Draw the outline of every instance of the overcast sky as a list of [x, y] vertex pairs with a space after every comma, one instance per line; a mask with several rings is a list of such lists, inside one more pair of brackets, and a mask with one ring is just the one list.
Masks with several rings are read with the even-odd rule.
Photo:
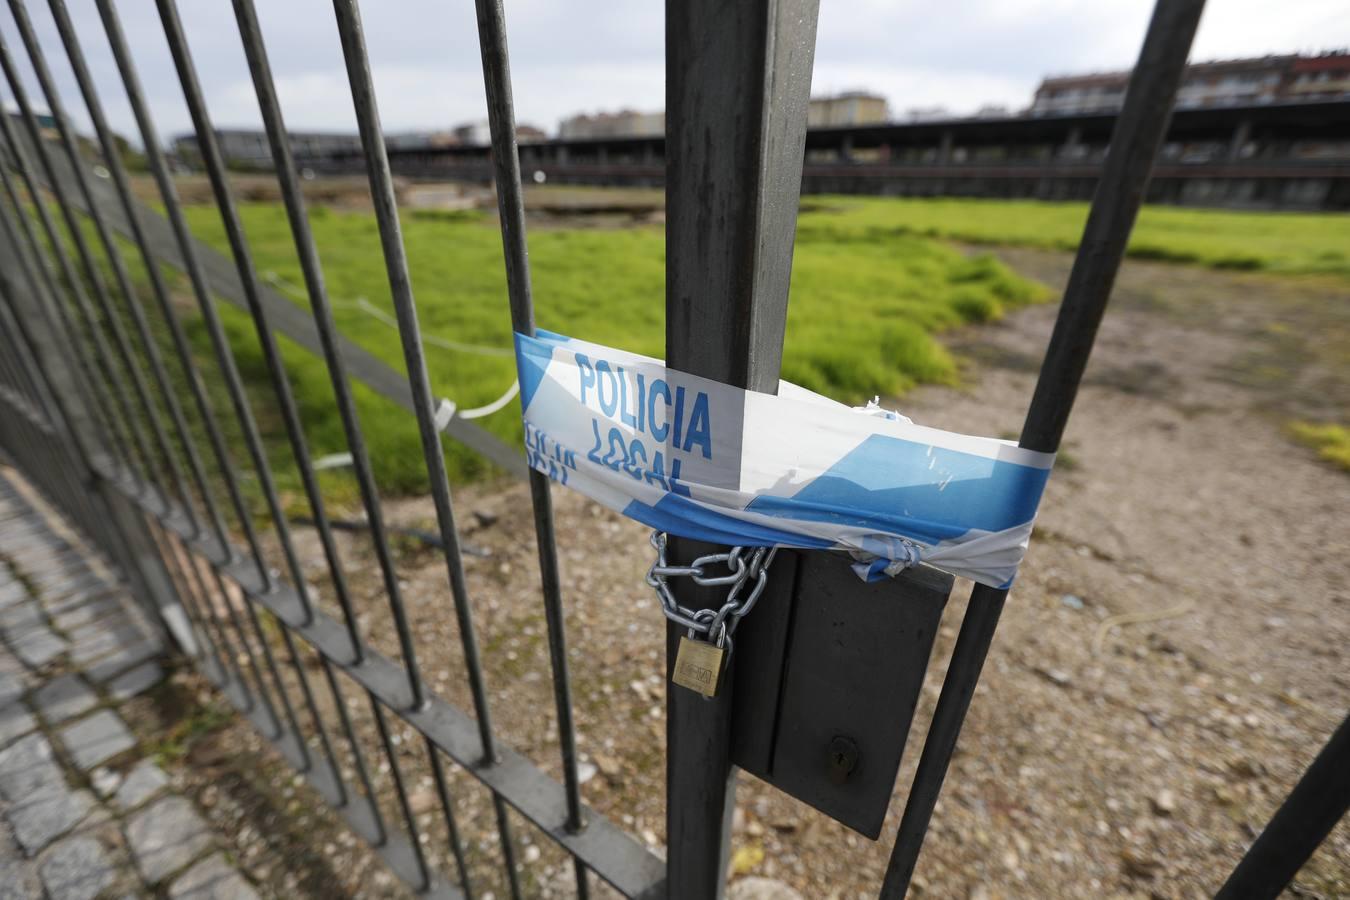
[[[961, 114], [988, 104], [1024, 108], [1042, 76], [1128, 67], [1136, 55], [1152, 4], [1146, 0], [954, 0], [940, 4], [915, 0], [822, 0], [813, 92], [862, 88], [882, 93], [898, 118], [911, 108], [942, 106]], [[625, 107], [656, 111], [664, 106], [663, 4], [654, 0], [505, 0], [518, 121], [555, 131], [559, 120], [571, 113]], [[385, 131], [441, 129], [486, 115], [472, 0], [366, 0], [363, 11]], [[354, 123], [331, 3], [326, 0], [256, 0], [289, 128], [352, 131]], [[1210, 0], [1191, 59], [1195, 60], [1350, 47], [1350, 19], [1345, 0]], [[185, 28], [217, 127], [258, 125], [257, 108], [229, 3], [224, 0], [179, 0]], [[121, 0], [117, 3], [164, 139], [190, 127], [152, 0]], [[136, 133], [92, 0], [67, 0], [114, 127], [134, 140]], [[44, 0], [27, 1], [72, 116], [86, 122]], [[0, 17], [0, 32], [23, 69], [31, 96], [39, 96], [7, 10]], [[13, 106], [9, 86], [0, 86], [6, 108]]]

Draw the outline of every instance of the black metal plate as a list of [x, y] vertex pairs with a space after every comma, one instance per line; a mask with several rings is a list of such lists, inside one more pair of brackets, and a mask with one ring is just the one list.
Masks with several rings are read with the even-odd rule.
[[872, 585], [860, 581], [842, 556], [824, 553], [794, 553], [776, 562], [769, 582], [775, 588], [737, 633], [732, 751], [733, 763], [873, 840], [880, 834], [939, 621], [952, 587], [952, 576], [921, 568]]

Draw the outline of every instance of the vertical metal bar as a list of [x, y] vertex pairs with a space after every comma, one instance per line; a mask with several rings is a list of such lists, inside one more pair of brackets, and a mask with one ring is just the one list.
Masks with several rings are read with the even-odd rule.
[[[235, 14], [260, 106], [287, 215], [310, 300], [313, 315], [347, 443], [353, 459], [353, 467], [386, 588], [394, 596], [400, 591], [388, 543], [378, 490], [344, 364], [338, 346], [339, 337], [301, 191], [295, 175], [296, 169], [253, 3], [235, 1]], [[320, 537], [357, 661], [361, 660], [363, 651], [347, 584], [327, 520], [316, 514]]]
[[[168, 325], [178, 359], [186, 380], [195, 395], [202, 392], [200, 377], [192, 360], [191, 353], [173, 310], [161, 270], [151, 251], [135, 206], [127, 175], [113, 134], [108, 125], [95, 87], [63, 0], [50, 0], [49, 6], [101, 146], [102, 151], [141, 257], [162, 317]], [[209, 487], [204, 466], [175, 391], [164, 386], [167, 403], [195, 483], [216, 536], [222, 545], [226, 543], [225, 527], [219, 508]], [[163, 384], [167, 384], [168, 376], [139, 304], [132, 294], [123, 268], [86, 187], [86, 199], [112, 256], [119, 260], [117, 267], [157, 378]], [[83, 183], [83, 174], [76, 159], [71, 161]], [[197, 406], [205, 405], [200, 398]]]
[[[799, 195], [819, 0], [784, 0], [730, 4], [712, 0], [666, 0], [667, 139], [666, 320], [667, 365], [754, 391], [777, 392]], [[723, 896], [736, 772], [729, 759], [733, 678], [727, 672], [711, 701], [676, 686], [667, 691], [667, 890], [670, 898]], [[701, 609], [722, 600], [681, 585], [679, 602]], [[668, 628], [668, 668], [673, 668], [680, 630]], [[691, 542], [671, 542], [684, 547], [681, 558], [691, 549]]]
[[430, 760], [437, 791], [446, 823], [452, 851], [460, 877], [461, 888], [466, 900], [472, 900], [473, 892], [469, 869], [467, 864], [460, 832], [453, 811], [453, 806], [439, 750], [429, 738], [424, 738], [426, 751]]
[[338, 713], [369, 807], [377, 832], [377, 844], [383, 844], [387, 839], [387, 828], [379, 808], [367, 765], [358, 740], [342, 693], [332, 665], [326, 656], [320, 653], [324, 673]]
[[[239, 273], [241, 285], [247, 299], [275, 393], [280, 405], [297, 464], [303, 470], [309, 466], [308, 454], [279, 350], [268, 326], [257, 295], [257, 285], [251, 257], [225, 176], [223, 159], [216, 147], [213, 130], [175, 5], [171, 0], [157, 0], [160, 19], [197, 136], [198, 144]], [[242, 432], [307, 622], [312, 621], [313, 615], [304, 580], [260, 435], [226, 338], [221, 334], [221, 366]], [[260, 564], [259, 569], [266, 590], [274, 587], [270, 573]], [[307, 487], [314, 482], [310, 471]]]
[[[517, 146], [504, 9], [500, 0], [476, 0], [475, 5], [493, 151], [494, 176], [505, 259], [513, 331], [533, 337], [535, 327], [519, 157]], [[556, 546], [550, 482], [545, 474], [531, 470], [529, 477], [547, 631], [567, 808], [566, 830], [577, 832], [584, 828], [577, 761], [576, 738], [559, 567]], [[574, 858], [578, 896], [590, 896], [585, 866]]]
[[[388, 162], [380, 126], [359, 13], [353, 0], [335, 0], [334, 4], [353, 101], [367, 161], [373, 201], [427, 468], [461, 629], [485, 757], [493, 759], [491, 727], [472, 619], [467, 600], [447, 484], [443, 452], [435, 419], [430, 384], [410, 282]], [[400, 615], [400, 641], [405, 643], [414, 708], [423, 704], [424, 688], [412, 654], [412, 636], [403, 634], [407, 627], [406, 618]]]
[[[490, 714], [453, 512], [440, 433], [436, 425], [431, 388], [403, 243], [386, 148], [384, 142], [359, 12], [355, 0], [334, 0], [334, 7], [367, 166], [372, 195], [425, 460], [461, 638], [485, 764], [492, 765], [497, 758]], [[512, 897], [519, 897], [519, 887], [507, 811], [501, 797], [494, 792], [493, 798]], [[423, 689], [413, 656], [410, 671], [414, 705], [421, 705]], [[406, 642], [411, 650], [411, 635]]]
[[[1140, 205], [1143, 201], [1156, 156], [1165, 134], [1186, 60], [1204, 5], [1204, 0], [1158, 0], [1111, 139], [1111, 144], [1019, 442], [1023, 448], [1052, 453], [1057, 451]], [[905, 896], [963, 722], [1008, 592], [978, 585], [973, 590], [919, 762], [880, 895], [891, 900]]]
[[407, 794], [400, 766], [391, 739], [385, 714], [380, 703], [374, 695], [368, 691], [367, 695], [374, 713], [379, 734], [394, 783], [397, 800], [404, 819], [421, 878], [420, 888], [425, 891], [430, 885], [431, 877], [419, 835], [420, 833]]
[[1248, 898], [1274, 898], [1280, 895], [1337, 824], [1350, 810], [1350, 715], [1336, 730], [1218, 892], [1216, 900], [1244, 900]]
[[[237, 404], [238, 375], [217, 311], [194, 250], [193, 242], [166, 163], [118, 18], [109, 0], [96, 0], [111, 49], [140, 130], [144, 149], [162, 199], [210, 338], [217, 363], [231, 392], [231, 400]], [[189, 384], [232, 506], [243, 530], [248, 548], [264, 585], [270, 585], [270, 573], [260, 548], [252, 517], [238, 484], [233, 464], [208, 399], [199, 381], [189, 378]], [[166, 320], [179, 354], [191, 352], [176, 317], [170, 312]], [[233, 558], [233, 548], [222, 536], [222, 551], [226, 562]]]

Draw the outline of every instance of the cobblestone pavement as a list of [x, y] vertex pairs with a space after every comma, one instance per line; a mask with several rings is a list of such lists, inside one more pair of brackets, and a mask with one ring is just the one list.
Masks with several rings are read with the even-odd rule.
[[223, 851], [224, 846], [191, 801], [175, 793], [168, 775], [147, 757], [118, 711], [118, 706], [159, 683], [165, 676], [158, 659], [165, 651], [164, 639], [111, 574], [65, 539], [58, 525], [37, 512], [14, 473], [0, 469], [0, 900], [47, 897], [51, 900], [92, 900], [97, 897], [167, 897], [173, 900], [248, 900], [260, 896]]

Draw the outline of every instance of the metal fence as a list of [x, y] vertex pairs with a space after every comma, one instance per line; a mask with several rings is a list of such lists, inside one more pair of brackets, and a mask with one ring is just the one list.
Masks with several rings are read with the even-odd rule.
[[[515, 834], [526, 821], [550, 840], [584, 898], [602, 882], [626, 897], [718, 897], [724, 883], [735, 772], [730, 751], [734, 691], [709, 701], [677, 689], [667, 695], [667, 861], [583, 805], [560, 573], [548, 477], [526, 469], [519, 454], [437, 401], [432, 389], [356, 0], [333, 2], [407, 374], [398, 373], [339, 334], [253, 1], [232, 0], [312, 316], [260, 279], [174, 0], [155, 1], [231, 253], [219, 254], [192, 235], [113, 0], [94, 0], [164, 211], [162, 215], [138, 200], [64, 0], [48, 0], [61, 48], [41, 46], [23, 0], [7, 1], [41, 97], [28, 97], [15, 49], [0, 41], [0, 65], [18, 116], [0, 115], [0, 447], [116, 566], [187, 654], [409, 886], [434, 895], [471, 896], [499, 883], [515, 898], [525, 893]], [[741, 3], [689, 0], [667, 3], [667, 357], [671, 366], [750, 389], [775, 391], [783, 343], [815, 38], [817, 0]], [[458, 440], [530, 485], [552, 680], [560, 781], [500, 739], [495, 728], [446, 469], [443, 437]], [[1119, 120], [1020, 444], [1040, 452], [1056, 450], [1160, 143], [1202, 5], [1201, 0], [1160, 0]], [[412, 413], [417, 423], [467, 687], [467, 712], [433, 691], [418, 660], [417, 625], [404, 593], [353, 390], [356, 381]], [[342, 425], [398, 651], [382, 653], [365, 633], [288, 376], [279, 334], [323, 358]], [[904, 895], [1006, 594], [978, 586], [969, 602], [918, 765], [881, 895]], [[503, 11], [500, 0], [476, 0], [512, 329], [533, 334], [533, 308]], [[317, 541], [322, 573], [300, 552], [238, 364], [219, 301], [248, 313], [267, 368], [267, 415], [280, 417]], [[467, 784], [488, 790], [498, 839], [488, 856], [461, 835], [459, 793]], [[420, 825], [406, 778], [408, 729], [432, 781], [440, 822]], [[46, 61], [58, 51], [68, 60], [94, 139], [76, 133]], [[196, 355], [171, 270], [185, 275], [191, 315], [209, 339], [209, 358]], [[677, 588], [681, 604], [706, 608], [713, 599], [688, 585]], [[439, 872], [431, 855], [454, 861]]]

